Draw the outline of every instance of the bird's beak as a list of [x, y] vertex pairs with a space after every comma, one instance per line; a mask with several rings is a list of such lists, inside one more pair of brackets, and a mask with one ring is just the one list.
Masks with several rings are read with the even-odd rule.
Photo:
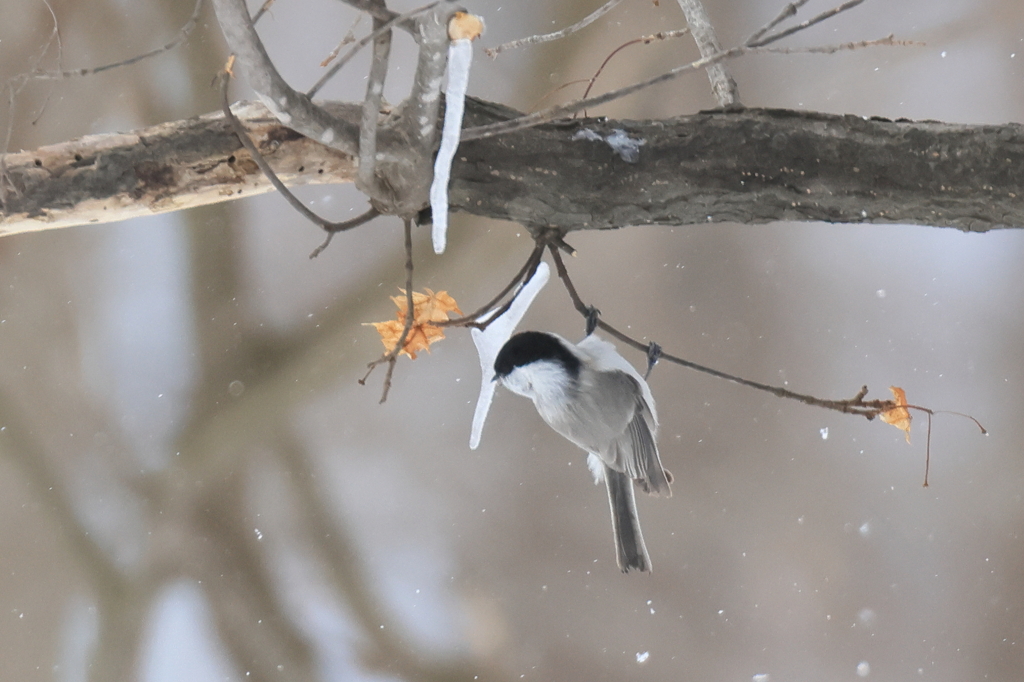
[[495, 374], [491, 381], [492, 383], [495, 382], [499, 381], [499, 376], [496, 374]]

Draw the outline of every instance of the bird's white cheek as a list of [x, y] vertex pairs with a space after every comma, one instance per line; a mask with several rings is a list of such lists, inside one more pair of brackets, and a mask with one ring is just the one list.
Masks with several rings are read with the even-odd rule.
[[511, 391], [519, 395], [527, 397], [532, 397], [534, 393], [532, 383], [517, 370], [502, 379], [502, 383]]

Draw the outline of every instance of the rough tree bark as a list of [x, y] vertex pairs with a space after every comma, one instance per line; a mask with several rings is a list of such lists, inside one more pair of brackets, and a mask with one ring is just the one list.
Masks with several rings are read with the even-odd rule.
[[[493, 218], [512, 220], [531, 228], [605, 229], [644, 224], [679, 225], [717, 222], [762, 223], [781, 220], [844, 223], [910, 223], [978, 231], [1024, 225], [1024, 125], [976, 126], [857, 117], [784, 110], [747, 109], [707, 112], [660, 121], [566, 120], [492, 138], [463, 142], [455, 158], [450, 196], [452, 209]], [[7, 189], [0, 217], [0, 235], [111, 221], [247, 196], [271, 189], [219, 113], [122, 135], [98, 136], [6, 156]], [[257, 143], [288, 185], [354, 181], [355, 158], [310, 140], [279, 124], [260, 104], [238, 106]], [[572, 137], [585, 128], [605, 137], [617, 128], [643, 143], [636, 163], [628, 163], [605, 142]], [[479, 100], [468, 100], [465, 126], [470, 127], [517, 116], [515, 110]], [[331, 104], [333, 115], [358, 122], [359, 104]]]

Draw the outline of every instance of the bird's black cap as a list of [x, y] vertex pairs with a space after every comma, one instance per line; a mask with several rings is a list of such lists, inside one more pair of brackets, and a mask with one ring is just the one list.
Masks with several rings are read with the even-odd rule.
[[497, 378], [506, 376], [515, 369], [539, 360], [552, 360], [560, 362], [571, 377], [578, 377], [582, 362], [556, 337], [548, 333], [533, 331], [525, 331], [512, 336], [499, 351], [495, 361], [494, 368]]

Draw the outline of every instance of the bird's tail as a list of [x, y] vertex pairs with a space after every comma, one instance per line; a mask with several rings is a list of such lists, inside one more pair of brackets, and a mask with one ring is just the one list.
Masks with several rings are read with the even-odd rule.
[[604, 475], [609, 497], [614, 539], [616, 546], [618, 567], [624, 572], [634, 569], [644, 572], [651, 571], [651, 564], [642, 534], [636, 510], [633, 482], [629, 476], [605, 466]]

